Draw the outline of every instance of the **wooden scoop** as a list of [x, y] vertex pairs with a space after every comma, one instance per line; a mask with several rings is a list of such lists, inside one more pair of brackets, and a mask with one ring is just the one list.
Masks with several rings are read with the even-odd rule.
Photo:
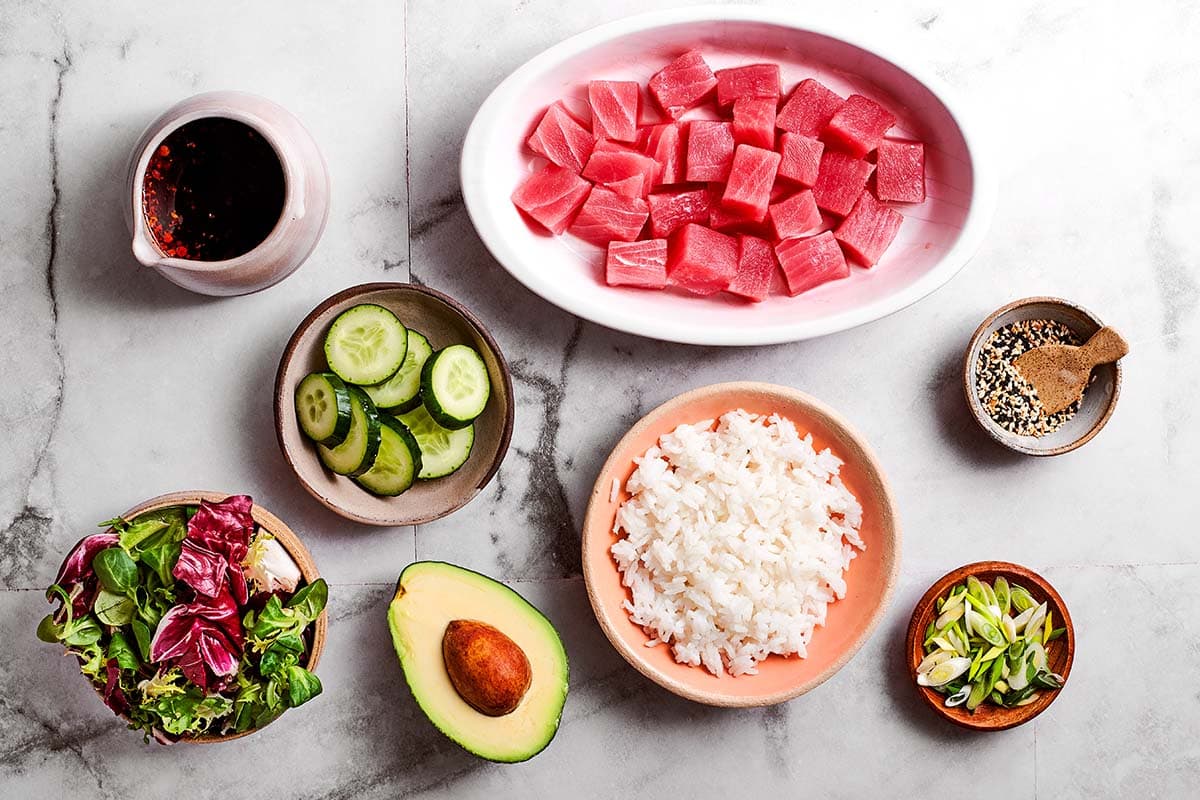
[[1059, 345], [1046, 345], [1034, 348], [1017, 357], [1013, 363], [1022, 376], [1033, 386], [1047, 414], [1058, 413], [1080, 399], [1095, 366], [1114, 362], [1128, 353], [1129, 345], [1115, 329], [1106, 326], [1099, 329], [1083, 346]]

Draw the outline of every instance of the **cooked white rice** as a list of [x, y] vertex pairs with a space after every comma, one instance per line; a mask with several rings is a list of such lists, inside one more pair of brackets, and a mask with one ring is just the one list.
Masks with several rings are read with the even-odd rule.
[[631, 497], [618, 508], [614, 530], [621, 538], [610, 549], [633, 599], [625, 604], [632, 620], [652, 636], [648, 645], [668, 644], [678, 662], [703, 666], [714, 674], [755, 674], [757, 663], [771, 654], [804, 656], [815, 626], [825, 623], [827, 605], [845, 595], [844, 571], [864, 544], [860, 538], [861, 506], [837, 476], [842, 462], [827, 449], [816, 453], [810, 434], [801, 439], [791, 421], [773, 414], [768, 419], [737, 409], [713, 421], [680, 426], [635, 461], [638, 466], [625, 485]]

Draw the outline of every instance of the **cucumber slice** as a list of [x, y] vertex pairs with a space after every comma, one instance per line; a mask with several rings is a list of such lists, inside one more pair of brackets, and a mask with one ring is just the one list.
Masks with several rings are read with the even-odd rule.
[[422, 468], [418, 476], [422, 481], [446, 476], [460, 468], [469, 458], [474, 442], [474, 425], [455, 430], [446, 429], [432, 419], [425, 407], [420, 406], [414, 410], [400, 416], [400, 420], [409, 429], [421, 451]]
[[431, 417], [443, 427], [454, 430], [464, 428], [482, 413], [490, 396], [490, 383], [487, 368], [479, 354], [472, 348], [465, 345], [452, 345], [437, 352], [426, 361], [422, 371], [421, 388], [421, 398]]
[[342, 380], [332, 373], [312, 373], [305, 377], [296, 387], [294, 400], [296, 413], [301, 429], [310, 439], [328, 447], [334, 447], [345, 441], [350, 430], [352, 414], [350, 394]]
[[346, 382], [361, 385], [377, 384], [387, 380], [401, 367], [407, 355], [407, 332], [405, 327], [391, 311], [378, 305], [360, 304], [341, 313], [334, 321], [325, 339], [324, 350], [330, 369]]
[[393, 376], [384, 382], [373, 386], [363, 386], [364, 390], [381, 410], [396, 414], [407, 412], [420, 405], [419, 391], [422, 366], [433, 351], [426, 337], [410, 328], [407, 332], [407, 355], [403, 364]]
[[355, 479], [358, 484], [371, 493], [382, 496], [397, 496], [411, 487], [422, 467], [421, 453], [414, 437], [400, 421], [389, 415], [381, 415], [381, 443], [378, 454], [371, 469]]
[[356, 477], [370, 470], [376, 460], [381, 440], [379, 413], [370, 399], [357, 386], [348, 386], [351, 401], [351, 427], [345, 441], [333, 448], [318, 446], [319, 458], [329, 469], [338, 474]]

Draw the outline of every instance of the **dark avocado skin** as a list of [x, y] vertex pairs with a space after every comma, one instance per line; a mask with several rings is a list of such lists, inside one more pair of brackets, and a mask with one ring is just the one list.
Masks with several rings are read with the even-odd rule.
[[[403, 583], [405, 576], [410, 569], [423, 565], [434, 565], [446, 567], [475, 575], [497, 585], [501, 589], [513, 595], [540, 617], [554, 630], [553, 624], [542, 612], [531, 604], [517, 592], [482, 573], [444, 561], [427, 560], [414, 562], [405, 567], [398, 578], [393, 596], [393, 602], [404, 595]], [[520, 758], [508, 759], [496, 759], [480, 755], [451, 737], [433, 716], [425, 712], [431, 723], [441, 732], [457, 744], [478, 757], [497, 763], [521, 763], [531, 759], [545, 750], [557, 736], [561, 720], [561, 709], [558, 718], [555, 722], [553, 732], [538, 749]], [[405, 677], [405, 682], [414, 701], [424, 711], [413, 692], [412, 679], [402, 667]], [[569, 659], [563, 646], [563, 664], [566, 679], [569, 683], [570, 668]]]

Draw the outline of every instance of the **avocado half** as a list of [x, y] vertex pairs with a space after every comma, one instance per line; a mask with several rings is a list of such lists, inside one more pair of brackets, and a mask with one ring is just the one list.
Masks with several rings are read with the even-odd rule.
[[[468, 751], [487, 760], [509, 763], [528, 760], [543, 750], [556, 734], [568, 689], [568, 661], [561, 639], [550, 621], [515, 591], [484, 575], [448, 563], [427, 561], [411, 563], [401, 574], [387, 614], [392, 641], [411, 692], [422, 710], [440, 731]], [[531, 684], [515, 711], [495, 718], [479, 712], [460, 697], [450, 680], [443, 659], [442, 641], [448, 623], [460, 619], [481, 621], [491, 625], [512, 639], [524, 652], [531, 666]]]

